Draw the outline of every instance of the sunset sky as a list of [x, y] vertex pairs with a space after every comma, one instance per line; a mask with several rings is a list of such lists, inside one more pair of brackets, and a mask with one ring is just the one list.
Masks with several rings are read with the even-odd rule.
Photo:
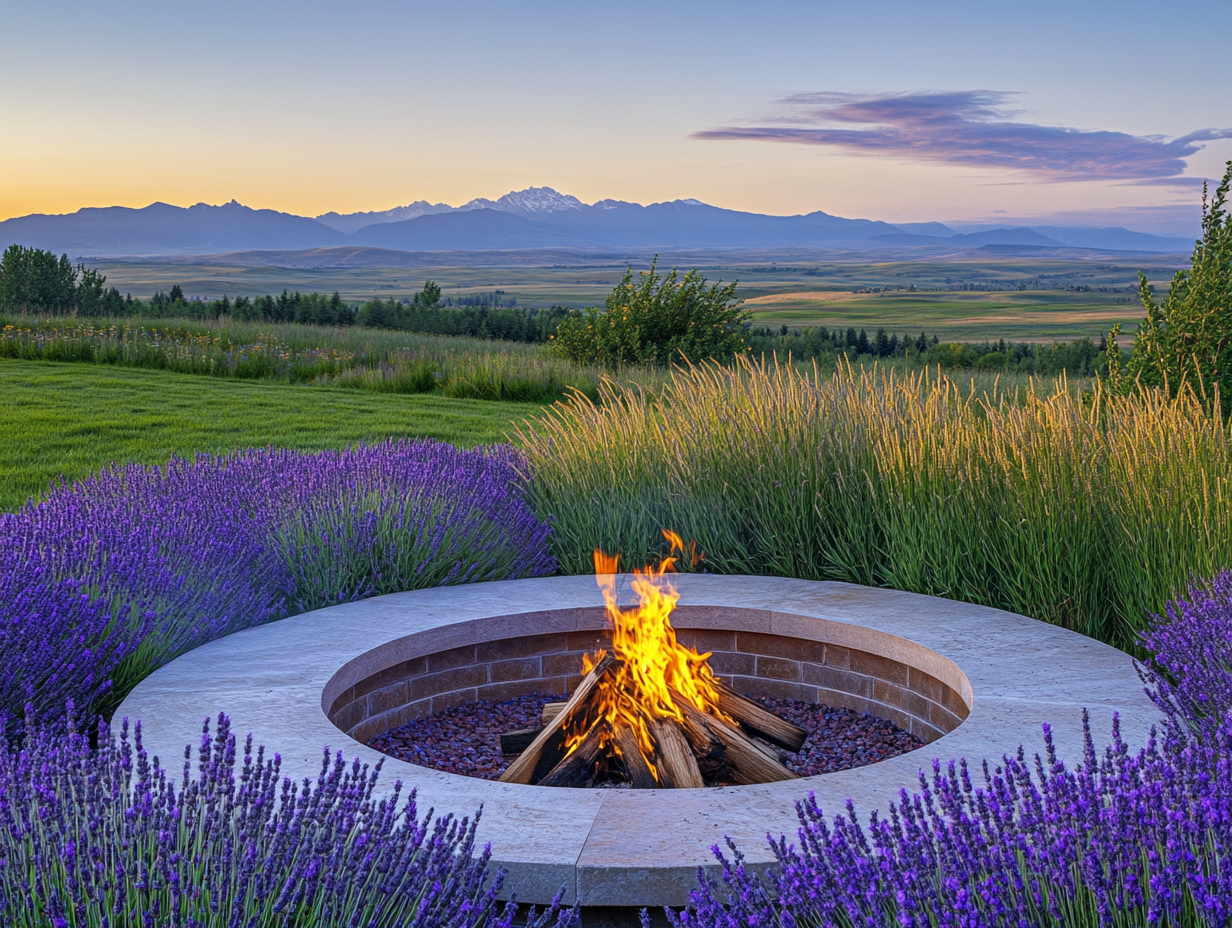
[[780, 214], [813, 211], [893, 221], [1067, 217], [1176, 235], [1193, 214], [1201, 178], [1218, 178], [1232, 153], [1232, 82], [1226, 76], [1232, 2], [1038, 2], [489, 3], [55, 2], [0, 2], [0, 219], [35, 212], [67, 212], [86, 206], [239, 202], [306, 215], [384, 209], [421, 199], [456, 204], [534, 185], [550, 186], [590, 202], [604, 197], [648, 202], [690, 197], [724, 207]]

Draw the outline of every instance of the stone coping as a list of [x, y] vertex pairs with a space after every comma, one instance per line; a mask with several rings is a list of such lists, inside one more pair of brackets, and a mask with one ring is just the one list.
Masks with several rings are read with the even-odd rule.
[[419, 808], [469, 815], [482, 805], [480, 842], [491, 842], [494, 864], [508, 869], [506, 887], [526, 902], [544, 903], [564, 886], [566, 902], [600, 906], [683, 905], [696, 882], [697, 866], [715, 868], [710, 848], [730, 835], [755, 869], [773, 862], [765, 836], [796, 835], [795, 803], [812, 791], [827, 814], [841, 814], [849, 798], [863, 818], [918, 787], [919, 770], [930, 770], [933, 759], [997, 760], [1024, 745], [1030, 755], [1041, 749], [1040, 725], [1051, 722], [1060, 758], [1074, 764], [1082, 759], [1082, 709], [1089, 708], [1097, 745], [1108, 740], [1114, 711], [1130, 744], [1139, 746], [1158, 717], [1127, 654], [1080, 635], [1008, 612], [919, 595], [836, 583], [761, 577], [677, 576], [682, 606], [721, 607], [695, 610], [691, 625], [739, 626], [738, 632], [833, 644], [923, 670], [959, 695], [969, 714], [958, 726], [920, 750], [853, 770], [779, 783], [695, 790], [573, 790], [505, 784], [439, 772], [387, 757], [348, 737], [332, 724], [327, 713], [348, 690], [403, 661], [505, 639], [594, 631], [602, 599], [593, 577], [557, 577], [440, 588], [384, 596], [316, 611], [227, 636], [181, 656], [140, 683], [120, 706], [115, 718], [141, 719], [146, 749], [175, 768], [204, 718], [227, 712], [236, 732], [281, 755], [284, 776], [316, 780], [324, 746], [370, 764], [385, 759], [381, 781], [387, 790], [397, 779], [418, 789]]

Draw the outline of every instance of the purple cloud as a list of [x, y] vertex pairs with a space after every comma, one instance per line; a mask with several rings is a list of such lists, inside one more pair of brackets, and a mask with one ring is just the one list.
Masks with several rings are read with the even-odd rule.
[[787, 111], [771, 125], [724, 127], [693, 133], [692, 138], [708, 140], [759, 140], [814, 145], [932, 161], [1025, 171], [1057, 180], [1117, 179], [1160, 184], [1181, 174], [1186, 166], [1185, 158], [1197, 152], [1205, 141], [1232, 137], [1232, 129], [1202, 129], [1169, 141], [1159, 136], [1137, 136], [1115, 131], [1092, 131], [1012, 121], [1013, 112], [1004, 108], [1014, 95], [995, 90], [867, 95], [826, 92], [796, 94], [779, 101]]

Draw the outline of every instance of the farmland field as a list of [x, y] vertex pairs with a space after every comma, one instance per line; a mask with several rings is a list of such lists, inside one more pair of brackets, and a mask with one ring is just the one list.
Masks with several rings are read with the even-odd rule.
[[89, 365], [1, 360], [0, 369], [0, 453], [0, 511], [13, 511], [32, 496], [42, 496], [56, 478], [79, 479], [112, 462], [164, 463], [171, 455], [225, 452], [241, 448], [272, 445], [303, 450], [317, 450], [392, 437], [436, 438], [465, 447], [503, 441], [513, 422], [539, 410], [537, 405], [362, 392], [322, 387], [296, 387]]
[[[687, 252], [660, 256], [660, 268], [697, 266], [710, 281], [739, 280], [739, 293], [762, 324], [817, 325], [935, 332], [944, 338], [1048, 341], [1097, 335], [1119, 320], [1130, 326], [1142, 315], [1136, 294], [1138, 269], [1144, 270], [1157, 289], [1164, 290], [1175, 269], [1188, 263], [1178, 256], [1128, 256], [1115, 262], [1053, 258], [996, 257], [955, 261], [833, 261], [833, 256], [744, 253]], [[301, 253], [262, 257], [262, 261], [281, 261], [278, 267], [244, 255], [196, 259], [90, 262], [108, 276], [108, 283], [141, 299], [179, 283], [187, 295], [210, 298], [294, 291], [339, 292], [347, 300], [408, 299], [430, 278], [441, 284], [446, 300], [496, 296], [528, 307], [601, 305], [630, 262], [635, 269], [647, 267], [652, 255], [570, 256], [568, 264], [537, 266], [467, 266], [443, 263], [455, 256], [390, 252], [364, 257], [359, 265], [345, 264], [339, 255], [315, 257]], [[494, 254], [489, 260], [512, 265], [517, 260], [564, 261], [560, 255], [524, 256]], [[335, 266], [310, 266], [313, 260], [333, 261]]]

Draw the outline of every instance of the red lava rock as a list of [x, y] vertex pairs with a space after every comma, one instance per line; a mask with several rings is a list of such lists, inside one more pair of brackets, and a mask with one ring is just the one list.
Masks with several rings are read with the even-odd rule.
[[[497, 779], [512, 760], [501, 755], [499, 734], [538, 726], [544, 703], [565, 700], [564, 695], [536, 693], [503, 702], [476, 701], [412, 722], [371, 739], [368, 746], [387, 755], [433, 769], [486, 779]], [[923, 742], [884, 719], [846, 709], [792, 700], [753, 695], [753, 699], [770, 711], [810, 733], [799, 753], [779, 751], [787, 766], [802, 777], [834, 772], [884, 760], [923, 747]]]

